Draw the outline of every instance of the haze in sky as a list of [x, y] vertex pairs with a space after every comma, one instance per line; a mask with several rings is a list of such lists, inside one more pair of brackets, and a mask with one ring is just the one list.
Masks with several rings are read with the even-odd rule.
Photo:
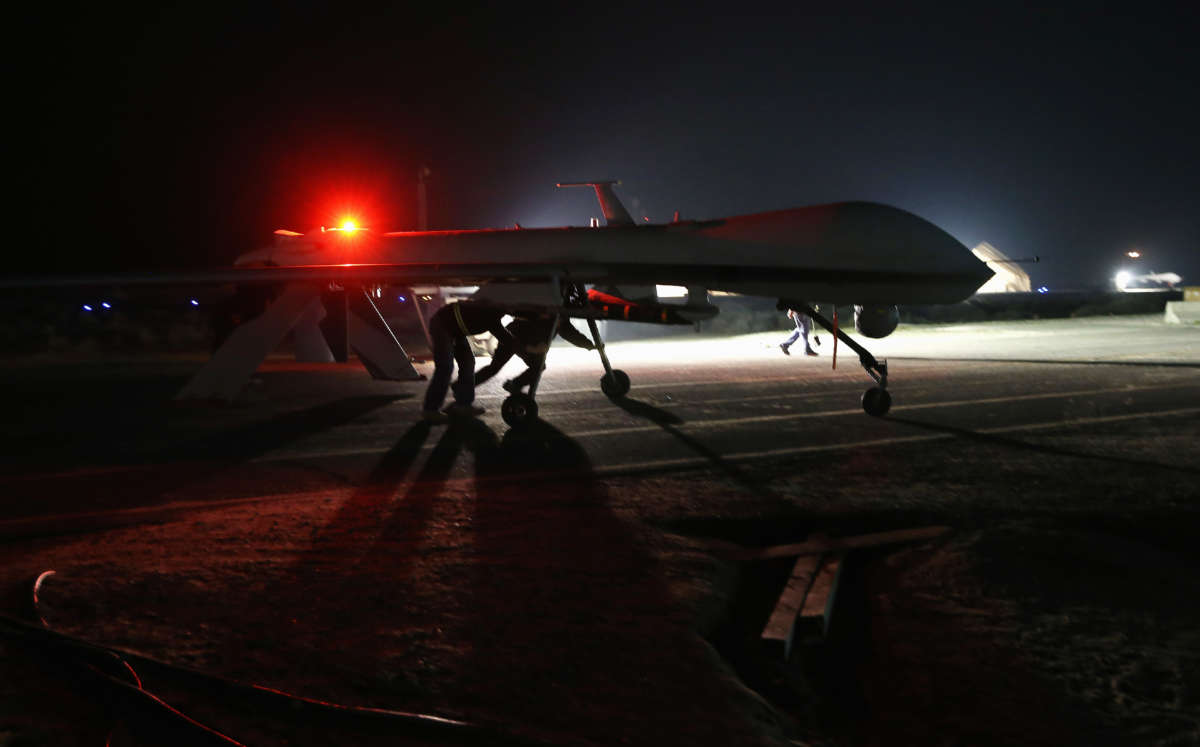
[[557, 191], [554, 182], [616, 177], [629, 210], [655, 221], [709, 217], [844, 200], [880, 200], [927, 217], [970, 246], [985, 240], [1012, 257], [1042, 256], [1029, 270], [1036, 286], [1067, 287], [1104, 283], [1130, 249], [1142, 250], [1145, 269], [1173, 271], [1200, 285], [1198, 70], [1191, 45], [1199, 30], [1195, 11], [1139, 4], [1121, 14], [1079, 9], [1019, 10], [878, 5], [762, 7], [701, 3], [671, 10], [609, 4], [473, 9], [394, 5], [371, 9], [305, 3], [87, 10], [69, 16], [36, 10], [16, 20], [25, 44], [7, 51], [18, 131], [11, 156], [29, 203], [20, 207], [22, 243], [9, 269], [120, 269], [219, 265], [269, 240], [273, 228], [309, 229], [351, 211], [379, 229], [416, 228], [416, 173], [427, 165], [432, 228], [585, 224], [600, 211], [587, 191]]

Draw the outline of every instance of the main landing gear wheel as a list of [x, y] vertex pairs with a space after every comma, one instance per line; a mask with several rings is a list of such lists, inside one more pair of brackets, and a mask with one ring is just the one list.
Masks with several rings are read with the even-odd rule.
[[862, 397], [862, 406], [865, 412], [871, 416], [880, 417], [884, 415], [889, 411], [891, 403], [891, 397], [888, 391], [879, 387], [873, 387], [865, 391]]
[[611, 375], [607, 374], [601, 377], [600, 382], [602, 391], [607, 397], [615, 399], [623, 397], [630, 391], [631, 385], [629, 376], [623, 371], [618, 369], [612, 369]]
[[538, 414], [538, 405], [532, 397], [522, 393], [517, 393], [508, 397], [503, 401], [501, 409], [502, 418], [509, 426], [516, 427], [534, 422]]

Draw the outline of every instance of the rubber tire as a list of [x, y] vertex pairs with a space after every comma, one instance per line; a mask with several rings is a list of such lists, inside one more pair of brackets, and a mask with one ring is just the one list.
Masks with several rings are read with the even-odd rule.
[[601, 377], [600, 384], [602, 392], [608, 397], [614, 399], [623, 397], [630, 391], [631, 385], [630, 378], [624, 371], [617, 369], [613, 369], [611, 378], [607, 374]]
[[534, 422], [538, 416], [538, 405], [534, 399], [523, 393], [515, 393], [505, 399], [502, 403], [501, 412], [503, 420], [511, 427], [516, 427]]
[[891, 398], [890, 394], [887, 390], [877, 387], [873, 387], [865, 391], [862, 397], [862, 407], [867, 414], [876, 417], [881, 417], [889, 411], [891, 404]]

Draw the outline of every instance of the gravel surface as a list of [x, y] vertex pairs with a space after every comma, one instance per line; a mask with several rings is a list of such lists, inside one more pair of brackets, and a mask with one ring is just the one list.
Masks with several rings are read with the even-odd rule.
[[[356, 366], [321, 369], [275, 361], [262, 370], [257, 398], [225, 411], [163, 408], [162, 401], [195, 364], [189, 361], [22, 362], [5, 369], [15, 425], [4, 434], [0, 574], [7, 612], [21, 613], [29, 580], [49, 568], [40, 609], [55, 629], [218, 675], [345, 704], [435, 714], [554, 744], [1200, 744], [1200, 594], [1196, 589], [1200, 383], [1189, 365], [1064, 365], [1055, 363], [892, 361], [897, 408], [883, 421], [855, 412], [862, 374], [771, 354], [769, 336], [724, 345], [657, 342], [660, 358], [631, 345], [619, 359], [635, 380], [629, 403], [615, 408], [594, 391], [594, 361], [569, 355], [553, 358], [541, 398], [543, 423], [526, 434], [506, 430], [494, 415], [453, 429], [413, 424], [420, 387], [363, 381]], [[781, 585], [780, 564], [732, 559], [730, 549], [935, 524], [953, 529], [935, 540], [858, 554], [844, 581], [844, 623], [789, 668], [764, 659], [754, 640]], [[0, 745], [137, 744], [126, 725], [115, 727], [96, 696], [64, 685], [71, 673], [16, 639], [0, 637]], [[397, 736], [250, 711], [149, 673], [145, 685], [190, 714], [250, 744], [395, 744]], [[501, 393], [480, 391], [493, 412]]]

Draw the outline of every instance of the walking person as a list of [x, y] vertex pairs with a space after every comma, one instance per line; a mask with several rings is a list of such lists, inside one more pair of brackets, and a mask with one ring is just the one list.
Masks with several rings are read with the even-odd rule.
[[[422, 416], [426, 421], [437, 423], [447, 422], [449, 416], [476, 416], [483, 413], [484, 409], [473, 405], [475, 395], [474, 356], [467, 336], [489, 332], [494, 335], [500, 345], [515, 345], [513, 338], [500, 322], [506, 312], [476, 302], [462, 301], [445, 305], [434, 314], [429, 323], [429, 331], [432, 343], [435, 368], [425, 395]], [[449, 388], [456, 361], [458, 365], [458, 377], [454, 384], [454, 402], [443, 413], [440, 409]]]
[[[789, 337], [783, 342], [778, 345], [785, 355], [790, 355], [789, 349], [799, 338], [803, 338], [806, 355], [811, 356], [820, 355], [809, 345], [809, 337], [812, 327], [812, 319], [807, 315], [789, 308], [787, 314], [788, 318], [793, 320], [795, 328]], [[819, 337], [814, 336], [814, 340], [819, 345]]]

